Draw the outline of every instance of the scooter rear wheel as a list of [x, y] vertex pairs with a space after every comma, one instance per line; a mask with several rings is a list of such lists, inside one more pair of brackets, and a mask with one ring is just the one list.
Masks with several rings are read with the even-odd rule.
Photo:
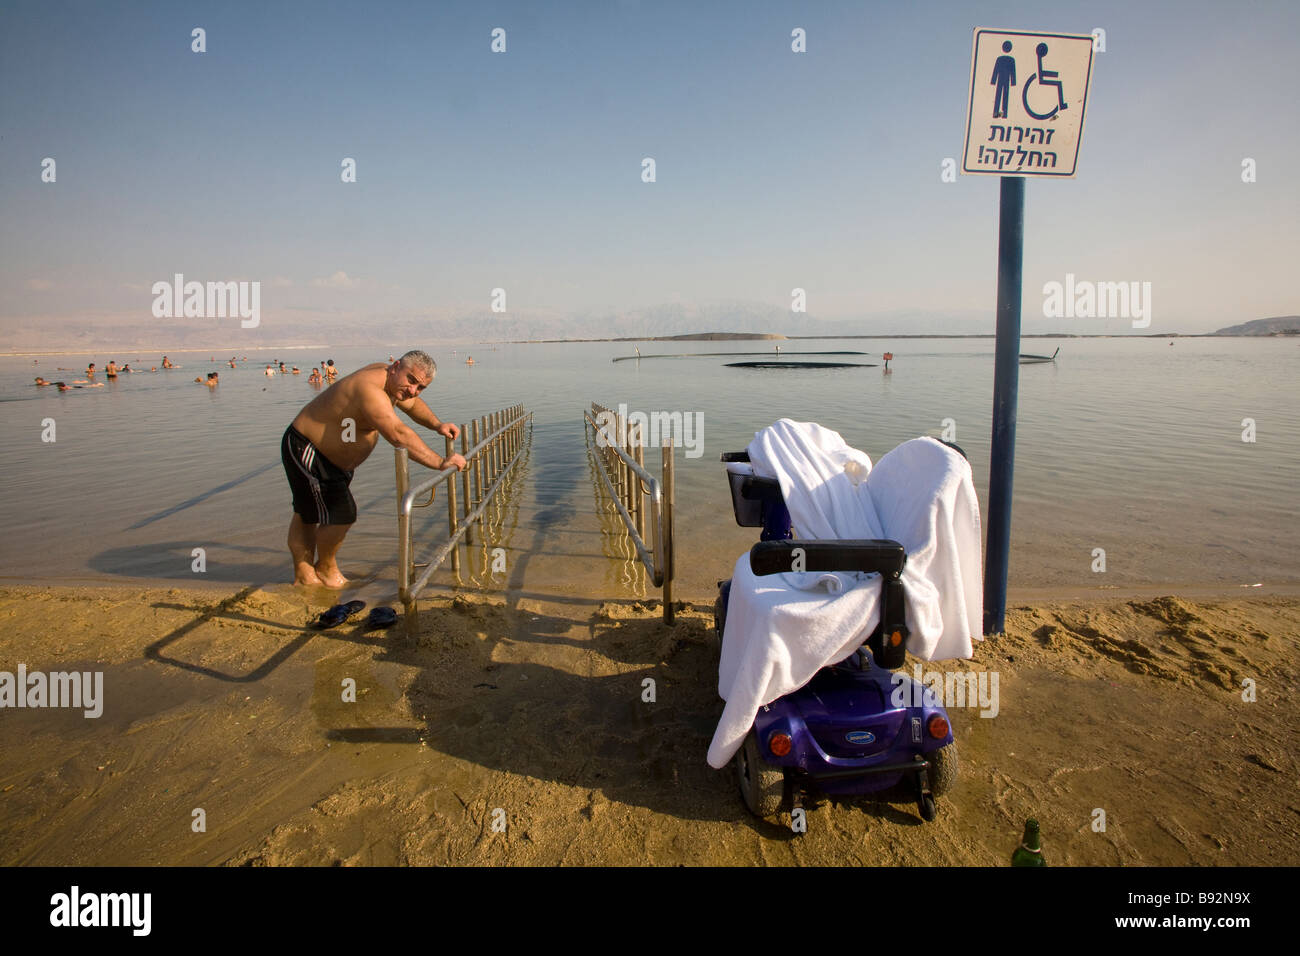
[[766, 763], [761, 756], [756, 733], [752, 729], [735, 758], [738, 786], [748, 809], [756, 816], [763, 818], [774, 816], [781, 811], [786, 801], [787, 789], [784, 770]]
[[928, 785], [931, 792], [936, 798], [942, 796], [949, 792], [956, 783], [958, 775], [958, 765], [956, 745], [955, 741], [929, 754]]

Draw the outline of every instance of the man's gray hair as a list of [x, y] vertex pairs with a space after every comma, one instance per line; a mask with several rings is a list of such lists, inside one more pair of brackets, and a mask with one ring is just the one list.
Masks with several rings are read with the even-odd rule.
[[431, 378], [435, 376], [437, 370], [435, 361], [426, 352], [419, 350], [411, 350], [401, 356], [400, 363], [410, 369], [418, 370], [426, 374]]

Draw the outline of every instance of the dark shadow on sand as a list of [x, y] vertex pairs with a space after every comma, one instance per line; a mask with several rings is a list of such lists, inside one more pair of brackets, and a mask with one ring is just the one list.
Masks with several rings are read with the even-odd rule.
[[[145, 648], [145, 658], [187, 671], [231, 683], [253, 683], [265, 677], [307, 643], [323, 632], [303, 627], [301, 634], [279, 649], [252, 671], [243, 675], [230, 674], [205, 666], [165, 655], [162, 650], [181, 640], [201, 625], [215, 618], [224, 618], [235, 622], [259, 624], [286, 630], [287, 626], [282, 622], [233, 611], [232, 609], [258, 589], [251, 585], [220, 602], [217, 606], [200, 612], [193, 619]], [[156, 608], [188, 611], [195, 610], [188, 605], [155, 603]]]
[[[737, 790], [733, 767], [713, 771], [704, 758], [724, 705], [717, 693], [718, 650], [714, 628], [694, 617], [666, 627], [657, 615], [614, 620], [593, 617], [591, 639], [580, 645], [611, 660], [626, 662], [631, 670], [607, 676], [582, 676], [539, 663], [497, 661], [492, 654], [498, 641], [551, 643], [573, 623], [569, 618], [530, 614], [538, 620], [515, 618], [513, 628], [502, 627], [511, 613], [502, 609], [503, 621], [488, 617], [480, 623], [490, 642], [477, 648], [444, 644], [443, 632], [431, 627], [413, 640], [394, 627], [376, 659], [419, 669], [408, 694], [412, 712], [423, 717], [419, 736], [429, 748], [486, 768], [551, 781], [580, 790], [600, 790], [607, 798], [677, 818], [737, 823], [771, 839], [793, 839], [788, 812], [777, 822], [757, 820], [747, 811]], [[804, 807], [829, 799], [838, 807], [856, 808], [873, 818], [907, 825], [922, 823], [908, 804], [808, 795]], [[335, 731], [343, 741], [375, 731], [357, 728]], [[647, 679], [653, 680], [654, 702], [647, 701]], [[438, 613], [475, 613], [450, 609]]]

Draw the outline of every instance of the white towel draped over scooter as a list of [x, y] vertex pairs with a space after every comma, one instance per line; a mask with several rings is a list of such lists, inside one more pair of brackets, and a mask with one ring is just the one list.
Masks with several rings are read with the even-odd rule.
[[[756, 435], [748, 450], [755, 475], [778, 479], [796, 535], [802, 539], [892, 539], [903, 545], [908, 558], [903, 574], [909, 652], [924, 660], [971, 657], [974, 640], [982, 639], [982, 594], [980, 517], [969, 464], [961, 455], [931, 437], [907, 441], [882, 457], [874, 468], [866, 455], [848, 446], [839, 434], [816, 424], [781, 420]], [[746, 552], [736, 562], [729, 598], [719, 672], [719, 694], [727, 703], [707, 754], [709, 765], [724, 767], [742, 744], [760, 707], [804, 686], [820, 668], [844, 660], [863, 644], [879, 621], [881, 588], [879, 574], [812, 572], [754, 576]]]

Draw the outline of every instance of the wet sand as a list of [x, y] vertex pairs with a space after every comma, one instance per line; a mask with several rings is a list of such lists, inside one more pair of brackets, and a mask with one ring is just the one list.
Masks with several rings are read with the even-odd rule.
[[[0, 865], [624, 864], [1003, 865], [1028, 815], [1039, 818], [1050, 863], [1080, 865], [1288, 865], [1300, 858], [1297, 679], [1300, 598], [1265, 594], [1194, 601], [1164, 596], [1014, 606], [1005, 636], [983, 642], [972, 661], [925, 665], [927, 670], [990, 670], [999, 673], [999, 714], [982, 719], [974, 708], [950, 708], [960, 755], [960, 781], [927, 825], [911, 803], [807, 799], [807, 833], [749, 816], [728, 772], [712, 771], [703, 758], [722, 704], [716, 695], [717, 644], [708, 601], [685, 602], [673, 627], [662, 625], [657, 605], [558, 595], [443, 593], [421, 603], [420, 632], [307, 629], [325, 598], [284, 587], [218, 592], [195, 589], [25, 586], [0, 589], [0, 671], [103, 670], [106, 703], [98, 720], [72, 710], [0, 709]], [[342, 700], [347, 678], [356, 682], [356, 703]], [[655, 702], [642, 701], [645, 678], [655, 681]], [[1255, 702], [1241, 700], [1246, 678], [1255, 681]], [[1105, 832], [1093, 829], [1098, 807], [1105, 811]]]

